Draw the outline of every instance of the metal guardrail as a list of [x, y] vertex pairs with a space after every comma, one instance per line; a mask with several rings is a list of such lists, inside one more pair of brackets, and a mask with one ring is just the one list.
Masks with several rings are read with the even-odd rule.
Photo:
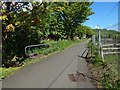
[[49, 43], [45, 44], [41, 44], [31, 45], [25, 46], [25, 54], [28, 55], [27, 50], [28, 48], [35, 47], [39, 47], [37, 46], [41, 47], [39, 46], [44, 46], [52, 44], [56, 44], [57, 46], [57, 43]]

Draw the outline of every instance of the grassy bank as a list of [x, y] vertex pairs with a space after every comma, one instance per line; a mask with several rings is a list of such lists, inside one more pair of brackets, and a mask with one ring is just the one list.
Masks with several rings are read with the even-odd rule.
[[42, 42], [45, 43], [49, 45], [49, 47], [45, 48], [47, 47], [43, 48], [39, 49], [40, 48], [35, 48], [31, 50], [28, 51], [28, 54], [35, 53], [39, 54], [38, 55], [38, 56], [35, 57], [37, 58], [28, 58], [25, 60], [24, 61], [22, 66], [18, 67], [3, 68], [0, 68], [0, 78], [4, 79], [6, 77], [12, 74], [14, 74], [15, 71], [21, 68], [29, 65], [35, 63], [39, 62], [39, 61], [44, 59], [50, 55], [52, 55], [52, 54], [63, 50], [72, 46], [73, 45], [84, 42], [86, 39], [81, 39], [83, 40], [62, 40], [58, 42], [48, 40], [47, 42], [46, 40]]
[[[67, 40], [53, 41], [46, 40], [42, 42], [45, 44], [38, 47], [36, 47], [32, 49], [27, 51], [28, 54], [34, 53], [37, 54], [46, 55], [53, 52], [57, 51], [61, 51], [70, 46], [74, 44], [79, 43], [85, 40]], [[41, 47], [43, 48], [40, 48]]]
[[120, 74], [119, 70], [119, 66], [118, 68], [120, 58], [118, 54], [114, 55], [106, 55], [104, 58], [104, 62], [101, 57], [98, 53], [98, 48], [97, 46], [93, 46], [91, 42], [89, 42], [89, 49], [91, 50], [92, 54], [91, 58], [91, 62], [90, 62], [93, 75], [99, 82], [95, 82], [98, 89], [99, 88], [111, 89], [111, 88], [116, 90], [120, 90], [120, 81], [119, 72]]

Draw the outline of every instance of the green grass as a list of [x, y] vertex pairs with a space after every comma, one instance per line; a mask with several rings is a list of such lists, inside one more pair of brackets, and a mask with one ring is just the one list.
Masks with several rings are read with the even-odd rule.
[[19, 69], [21, 67], [11, 67], [9, 68], [0, 68], [0, 78], [4, 78], [8, 75], [13, 74], [13, 72]]
[[82, 40], [73, 40], [75, 41], [69, 40], [62, 40], [58, 42], [52, 41], [44, 41], [44, 43], [48, 43], [46, 42], [50, 43], [50, 47], [48, 48], [39, 49], [35, 49], [32, 51], [27, 52], [30, 53], [35, 53], [42, 54], [44, 57], [36, 59], [33, 60], [29, 58], [25, 60], [24, 61], [22, 66], [18, 67], [3, 68], [0, 68], [0, 78], [4, 79], [6, 77], [10, 75], [14, 74], [15, 71], [21, 68], [29, 65], [32, 64], [36, 63], [44, 59], [48, 56], [53, 54], [53, 53], [62, 51], [63, 50], [72, 46], [73, 45], [84, 42], [84, 41], [88, 39], [84, 39]]
[[120, 59], [119, 55], [117, 54], [113, 55], [106, 55], [105, 58], [106, 62], [110, 62], [119, 61]]
[[120, 90], [120, 79], [119, 74], [120, 76], [119, 72], [120, 74], [119, 67], [120, 69], [119, 65], [120, 61], [119, 62], [120, 58], [118, 54], [112, 55], [105, 55], [104, 58], [104, 63], [102, 60], [101, 55], [98, 54], [98, 47], [94, 46], [96, 47], [93, 46], [91, 42], [89, 42], [88, 46], [92, 51], [92, 55], [95, 57], [92, 57], [92, 65], [93, 65], [92, 69], [93, 73], [95, 76], [96, 77], [98, 77], [101, 82], [102, 80], [102, 83], [101, 84], [98, 82], [97, 81], [97, 85], [100, 85], [101, 86], [102, 84], [102, 88], [108, 89], [115, 88], [116, 90]]
[[[29, 54], [34, 53], [39, 54], [46, 55], [53, 52], [58, 51], [64, 50], [66, 48], [72, 45], [72, 44], [76, 44], [81, 42], [85, 40], [73, 40], [75, 41], [69, 40], [61, 40], [57, 42], [53, 41], [50, 42], [50, 41], [46, 44], [49, 45], [49, 48], [44, 48], [38, 49], [40, 48], [34, 48], [33, 50], [29, 50], [28, 53]], [[47, 41], [44, 41], [45, 44]]]
[[[117, 80], [118, 79], [117, 75], [118, 77], [118, 73], [120, 76], [119, 72], [120, 74], [119, 68], [120, 58], [118, 54], [114, 54], [116, 55], [108, 55], [105, 57], [105, 61], [110, 68], [111, 66], [111, 72], [110, 72], [112, 76], [116, 76]], [[115, 79], [114, 77], [113, 79]], [[113, 74], [112, 75], [112, 73], [113, 73]], [[120, 79], [120, 78], [119, 78], [119, 79]]]
[[[104, 80], [105, 82], [104, 82], [104, 85], [106, 88], [115, 88], [120, 90], [120, 85], [118, 85], [117, 81], [120, 80], [120, 77], [119, 76], [120, 74], [119, 73], [120, 73], [118, 65], [119, 65], [119, 60], [120, 60], [120, 58], [118, 54], [115, 54], [115, 55], [108, 55], [105, 57], [105, 62], [109, 68], [109, 70], [106, 71], [106, 74], [104, 75]], [[120, 81], [119, 81], [119, 84], [120, 84]], [[106, 75], [106, 76], [105, 75]]]

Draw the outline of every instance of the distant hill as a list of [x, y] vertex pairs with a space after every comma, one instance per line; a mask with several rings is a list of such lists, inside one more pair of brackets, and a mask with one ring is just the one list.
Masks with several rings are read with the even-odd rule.
[[[102, 38], [109, 38], [116, 39], [120, 39], [120, 32], [113, 30], [100, 29], [101, 37]], [[96, 36], [98, 35], [98, 30], [94, 29]]]

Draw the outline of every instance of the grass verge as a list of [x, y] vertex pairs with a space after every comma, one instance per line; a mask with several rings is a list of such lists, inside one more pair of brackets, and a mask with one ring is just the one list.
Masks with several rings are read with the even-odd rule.
[[92, 55], [91, 53], [91, 62], [90, 62], [93, 75], [98, 81], [101, 81], [99, 82], [95, 82], [95, 83], [98, 89], [99, 88], [109, 89], [107, 90], [111, 89], [120, 90], [120, 79], [119, 74], [120, 76], [119, 72], [120, 73], [119, 69], [119, 65], [120, 61], [119, 61], [120, 59], [119, 54], [112, 55], [108, 55], [104, 56], [104, 62], [101, 57], [98, 53], [98, 49], [97, 46], [93, 46], [91, 42], [89, 42], [88, 46], [91, 51]]
[[70, 40], [62, 40], [58, 42], [52, 41], [44, 41], [44, 43], [48, 43], [46, 42], [50, 43], [50, 47], [49, 48], [37, 49], [36, 48], [31, 51], [27, 52], [30, 54], [31, 53], [38, 53], [36, 54], [43, 56], [39, 58], [34, 58], [34, 60], [30, 58], [28, 58], [25, 60], [24, 61], [22, 66], [18, 67], [3, 68], [0, 68], [0, 78], [4, 79], [6, 77], [10, 75], [14, 74], [15, 71], [21, 68], [29, 65], [40, 61], [53, 54], [54, 53], [59, 52], [76, 44], [81, 43], [87, 40], [88, 39], [83, 39], [79, 40], [72, 40], [74, 41]]

